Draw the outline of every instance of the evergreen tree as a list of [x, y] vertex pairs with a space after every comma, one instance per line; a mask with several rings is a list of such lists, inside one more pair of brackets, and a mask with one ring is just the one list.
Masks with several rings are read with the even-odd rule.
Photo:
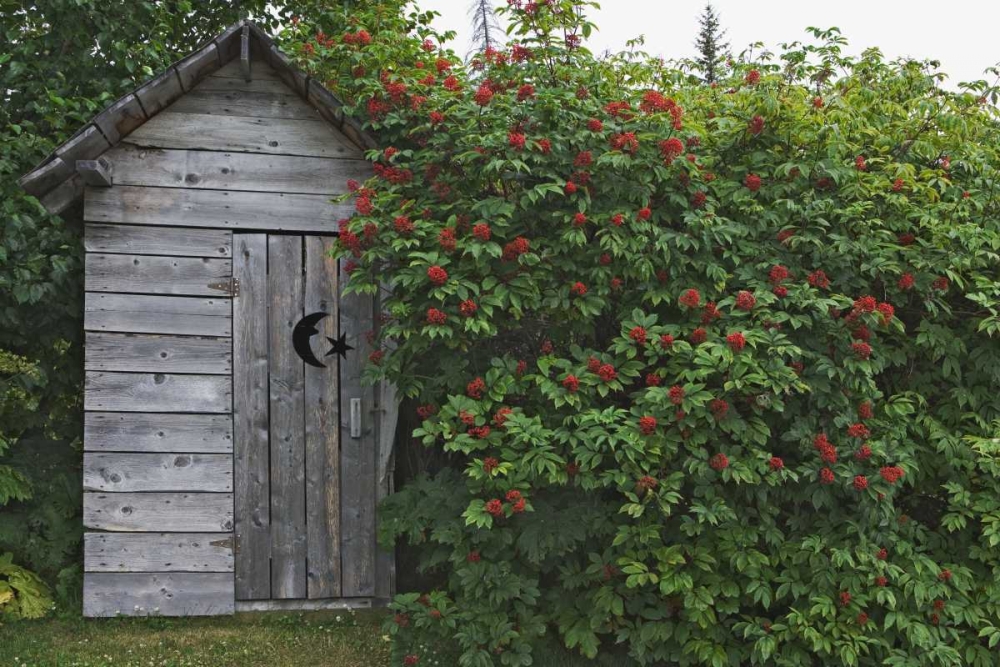
[[472, 22], [473, 31], [470, 56], [484, 51], [488, 48], [498, 48], [501, 42], [502, 31], [494, 8], [492, 0], [472, 0], [469, 11]]
[[701, 28], [695, 44], [699, 54], [695, 61], [703, 73], [706, 83], [714, 83], [718, 77], [718, 68], [728, 55], [729, 43], [722, 41], [727, 31], [720, 29], [719, 15], [709, 1], [699, 19]]

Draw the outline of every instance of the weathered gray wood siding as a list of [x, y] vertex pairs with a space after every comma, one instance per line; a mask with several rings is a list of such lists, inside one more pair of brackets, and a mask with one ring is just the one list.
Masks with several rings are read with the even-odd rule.
[[[378, 433], [378, 394], [360, 385], [360, 368], [369, 351], [363, 334], [374, 327], [371, 301], [354, 297], [340, 314], [338, 268], [328, 255], [339, 218], [351, 215], [351, 205], [331, 202], [349, 179], [364, 180], [371, 172], [360, 148], [301, 98], [309, 88], [293, 77], [285, 81], [258, 58], [252, 62], [252, 81], [245, 80], [236, 58], [199, 81], [196, 69], [213, 67], [209, 61], [189, 63], [187, 77], [172, 73], [161, 84], [169, 93], [156, 97], [149, 88], [130, 101], [155, 117], [114, 137], [115, 146], [103, 154], [114, 166], [113, 185], [84, 190], [86, 303], [84, 488], [85, 558], [84, 612], [87, 616], [232, 614], [238, 600], [283, 601], [386, 597], [391, 588], [391, 559], [375, 553], [375, 502], [388, 491], [385, 433]], [[291, 329], [303, 314], [321, 310], [331, 315], [318, 325], [317, 345], [344, 330], [354, 348], [346, 361], [327, 357], [327, 368], [305, 367], [289, 348]], [[362, 399], [361, 438], [350, 436], [350, 399]]]

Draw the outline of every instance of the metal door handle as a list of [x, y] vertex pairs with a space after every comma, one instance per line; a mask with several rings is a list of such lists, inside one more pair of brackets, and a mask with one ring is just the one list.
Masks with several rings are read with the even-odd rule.
[[352, 398], [350, 401], [350, 437], [355, 438], [361, 438], [361, 398]]

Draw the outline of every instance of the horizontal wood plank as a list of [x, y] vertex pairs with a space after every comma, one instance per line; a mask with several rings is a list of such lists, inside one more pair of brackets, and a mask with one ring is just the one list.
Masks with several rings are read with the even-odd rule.
[[232, 533], [85, 533], [84, 538], [85, 572], [232, 572], [234, 563]]
[[231, 532], [233, 525], [233, 497], [231, 493], [164, 493], [158, 492], [136, 493], [118, 493], [84, 492], [84, 526], [92, 529], [125, 532]]
[[333, 195], [347, 192], [346, 180], [352, 179], [362, 182], [372, 175], [371, 163], [363, 160], [281, 156], [260, 154], [170, 149], [141, 148], [125, 142], [105, 154], [114, 163], [116, 171], [115, 180], [116, 186], [141, 186], [262, 192], [278, 192], [286, 194], [308, 194]]
[[90, 452], [115, 452], [231, 453], [233, 449], [233, 430], [232, 419], [227, 415], [203, 414], [86, 412], [84, 416], [84, 450]]
[[318, 112], [289, 90], [287, 94], [234, 90], [228, 91], [199, 89], [190, 92], [178, 100], [168, 110], [173, 113], [204, 114], [216, 116], [232, 116], [285, 119], [322, 120]]
[[96, 453], [88, 452], [84, 454], [83, 477], [84, 491], [124, 492], [145, 491], [232, 492], [232, 456], [228, 454], [158, 454], [136, 453]]
[[[230, 258], [232, 253], [232, 233], [226, 230], [198, 229], [118, 225], [86, 224], [84, 244], [88, 252], [172, 256]], [[129, 165], [119, 165], [127, 169]]]
[[262, 78], [256, 76], [256, 71], [259, 60], [251, 59], [252, 80], [247, 82], [240, 78], [225, 77], [212, 75], [207, 77], [196, 85], [192, 92], [212, 90], [223, 91], [236, 91], [257, 92], [275, 94], [295, 94], [295, 92], [278, 78]]
[[165, 111], [135, 130], [129, 137], [129, 142], [139, 146], [169, 148], [233, 151], [335, 158], [339, 157], [362, 158], [364, 154], [346, 136], [323, 120], [306, 120], [225, 116]]
[[[252, 79], [261, 80], [280, 80], [272, 67], [264, 61], [257, 59], [251, 59], [251, 73]], [[228, 62], [216, 71], [211, 74], [211, 77], [222, 77], [238, 79], [245, 82], [239, 57]]]
[[86, 330], [210, 336], [228, 336], [232, 335], [231, 304], [229, 298], [202, 298], [101, 293], [90, 292], [85, 295], [84, 326]]
[[199, 616], [232, 614], [234, 610], [234, 586], [232, 573], [105, 573], [96, 572], [84, 574], [83, 614], [88, 617], [139, 616]]
[[223, 296], [228, 294], [231, 271], [231, 260], [222, 259], [88, 253], [85, 262], [85, 290], [93, 292], [143, 293], [199, 296]]
[[269, 193], [116, 186], [112, 188], [86, 188], [85, 218], [90, 221], [103, 222], [277, 231], [295, 231], [330, 234], [337, 232], [337, 220], [353, 215], [353, 206], [348, 203], [333, 203], [326, 195], [300, 195]]
[[154, 373], [136, 373], [87, 371], [85, 380], [84, 409], [96, 411], [225, 413], [231, 412], [231, 380], [229, 376], [213, 375], [185, 375]]
[[92, 370], [138, 372], [228, 374], [232, 372], [232, 346], [230, 338], [202, 338], [187, 336], [145, 335], [139, 334], [87, 332], [85, 340], [85, 369]]

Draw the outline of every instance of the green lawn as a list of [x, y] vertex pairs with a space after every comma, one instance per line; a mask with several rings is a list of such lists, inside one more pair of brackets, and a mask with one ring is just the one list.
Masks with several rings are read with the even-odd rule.
[[[235, 667], [389, 667], [389, 641], [380, 629], [383, 611], [345, 611], [298, 614], [239, 614], [235, 616], [198, 619], [50, 619], [28, 622], [0, 623], [0, 665], [22, 667]], [[626, 667], [626, 663], [610, 659], [594, 663], [553, 648], [537, 652], [535, 664], [544, 667]], [[454, 667], [427, 656], [419, 667]]]

